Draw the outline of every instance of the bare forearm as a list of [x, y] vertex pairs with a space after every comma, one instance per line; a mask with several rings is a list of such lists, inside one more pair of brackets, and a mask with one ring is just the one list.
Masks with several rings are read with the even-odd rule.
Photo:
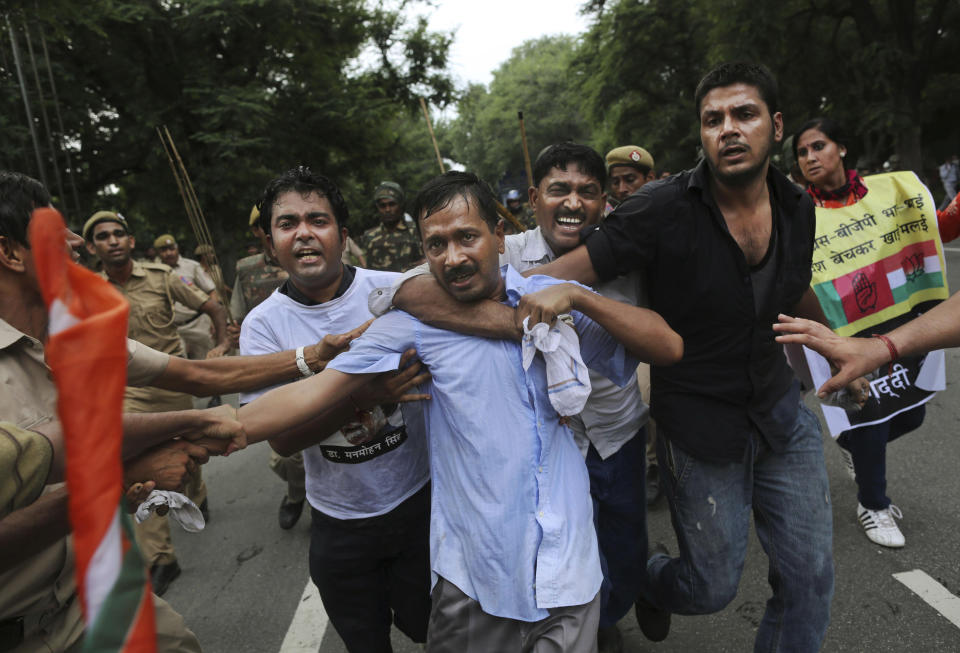
[[593, 292], [578, 287], [574, 295], [573, 308], [588, 316], [604, 328], [629, 351], [642, 361], [657, 365], [670, 365], [679, 361], [683, 354], [683, 340], [656, 312], [607, 298]]
[[158, 444], [189, 432], [200, 431], [214, 423], [209, 412], [201, 410], [185, 410], [154, 413], [124, 413], [123, 418], [123, 428], [124, 434], [122, 454], [125, 461]]
[[471, 303], [459, 302], [443, 289], [432, 275], [421, 275], [408, 280], [398, 289], [393, 302], [395, 306], [413, 315], [422, 321], [436, 327], [467, 334], [490, 338], [520, 340], [522, 334], [515, 326], [514, 309], [493, 300], [483, 300]]
[[226, 328], [226, 312], [221, 304], [211, 296], [199, 309], [211, 317], [214, 327], [216, 344], [228, 344]]
[[356, 417], [356, 409], [349, 398], [339, 402], [335, 407], [319, 415], [305, 423], [269, 438], [269, 445], [276, 452], [282, 456], [290, 456], [324, 440]]
[[32, 504], [9, 514], [0, 521], [0, 573], [8, 570], [67, 535], [70, 531], [67, 494], [66, 488], [60, 488], [42, 496]]
[[[157, 387], [202, 396], [240, 392], [250, 392], [269, 386], [288, 382], [303, 377], [296, 364], [294, 350], [255, 356], [235, 356], [204, 360], [189, 360], [171, 356], [168, 367], [153, 384]], [[304, 348], [305, 361], [312, 371], [319, 372], [325, 367], [326, 361], [321, 359], [319, 345], [311, 345]]]
[[938, 349], [960, 346], [960, 292], [919, 317], [886, 334], [892, 340], [901, 356], [915, 355]]
[[258, 442], [302, 426], [334, 407], [351, 393], [365, 383], [371, 375], [352, 375], [333, 370], [326, 370], [318, 375], [274, 389], [239, 409], [238, 418], [245, 428], [248, 443]]

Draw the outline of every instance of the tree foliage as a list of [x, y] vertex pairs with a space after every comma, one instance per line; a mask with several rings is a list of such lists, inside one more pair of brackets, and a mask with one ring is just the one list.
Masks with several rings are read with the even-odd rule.
[[582, 142], [591, 140], [592, 132], [581, 99], [582, 74], [572, 66], [578, 42], [570, 36], [557, 36], [528, 41], [514, 49], [509, 59], [495, 71], [489, 89], [475, 84], [468, 89], [458, 104], [458, 118], [448, 127], [452, 157], [489, 182], [496, 182], [506, 171], [518, 176], [524, 169], [517, 111], [523, 111], [531, 158], [535, 158], [540, 149], [552, 143], [568, 140]]
[[[431, 32], [422, 19], [408, 26], [399, 5], [392, 8], [361, 0], [107, 0], [85, 3], [54, 2], [38, 14], [32, 1], [10, 16], [22, 52], [28, 32], [36, 42], [41, 31], [46, 37], [79, 195], [79, 207], [73, 206], [68, 193], [56, 200], [68, 208], [74, 226], [97, 209], [117, 208], [133, 220], [143, 240], [166, 230], [191, 241], [182, 203], [154, 128], [166, 124], [189, 171], [215, 238], [234, 251], [245, 238], [245, 219], [265, 182], [277, 172], [303, 162], [340, 182], [357, 218], [351, 226], [359, 231], [369, 210], [372, 187], [385, 176], [409, 186], [424, 181], [416, 169], [398, 163], [410, 149], [411, 121], [419, 114], [418, 95], [442, 106], [454, 98], [455, 91], [445, 68], [450, 36]], [[12, 61], [5, 57], [1, 76], [4, 138], [0, 145], [0, 164], [37, 175]], [[35, 113], [40, 105], [34, 84], [30, 84]], [[9, 35], [4, 36], [2, 47], [10, 53]], [[46, 94], [47, 109], [54, 110], [51, 94]]]

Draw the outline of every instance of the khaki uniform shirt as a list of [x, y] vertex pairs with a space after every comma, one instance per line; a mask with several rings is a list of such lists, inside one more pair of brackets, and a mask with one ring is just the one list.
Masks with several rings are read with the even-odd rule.
[[364, 232], [360, 243], [366, 253], [367, 267], [371, 269], [403, 272], [423, 259], [423, 255], [420, 241], [415, 234], [414, 229], [401, 219], [393, 230], [388, 230], [381, 224]]
[[[214, 282], [198, 261], [179, 256], [177, 265], [170, 268], [185, 286], [196, 289], [208, 295], [215, 289]], [[187, 306], [178, 300], [175, 304], [175, 324], [180, 325], [198, 317], [198, 311]]]
[[[39, 626], [56, 633], [57, 637], [48, 641], [62, 643], [64, 648], [79, 638], [84, 628], [79, 601], [75, 600], [76, 591], [72, 545], [72, 538], [66, 537], [40, 551], [16, 567], [0, 574], [0, 621], [26, 615], [40, 617]], [[56, 413], [56, 390], [44, 358], [43, 347], [39, 341], [26, 335], [0, 319], [0, 386], [4, 389], [0, 396], [0, 418], [22, 428], [29, 428], [52, 419]], [[25, 627], [37, 627], [35, 618]], [[10, 479], [0, 478], [5, 483]]]
[[265, 299], [288, 278], [288, 273], [278, 266], [274, 260], [262, 253], [240, 259], [237, 263], [236, 274], [230, 306], [231, 316], [237, 320], [241, 320], [254, 308]]
[[11, 422], [0, 422], [0, 519], [12, 512], [33, 503], [40, 495], [45, 485], [53, 461], [53, 447], [49, 440], [40, 433], [22, 428]]
[[[185, 285], [169, 267], [163, 264], [134, 262], [130, 278], [122, 285], [111, 282], [113, 286], [123, 294], [130, 306], [128, 337], [159, 351], [174, 355], [183, 355], [183, 350], [174, 321], [174, 302], [180, 302], [195, 311], [208, 300], [208, 296], [196, 288]], [[105, 272], [100, 272], [101, 276], [109, 280]]]

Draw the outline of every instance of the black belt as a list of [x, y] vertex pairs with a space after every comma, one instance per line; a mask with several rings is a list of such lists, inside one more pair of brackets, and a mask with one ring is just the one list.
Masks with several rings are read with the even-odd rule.
[[21, 644], [24, 638], [24, 617], [22, 616], [0, 621], [0, 652], [4, 652], [13, 650]]

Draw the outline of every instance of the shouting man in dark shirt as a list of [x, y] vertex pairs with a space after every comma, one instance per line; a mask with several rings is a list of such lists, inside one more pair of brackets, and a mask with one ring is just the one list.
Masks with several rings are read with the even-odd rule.
[[648, 560], [649, 590], [637, 603], [637, 617], [647, 637], [662, 640], [669, 625], [669, 613], [702, 614], [720, 610], [734, 599], [744, 562], [752, 510], [759, 538], [769, 558], [769, 581], [773, 591], [757, 634], [756, 651], [818, 651], [826, 631], [833, 588], [832, 518], [819, 421], [801, 402], [798, 384], [771, 329], [780, 311], [823, 320], [810, 287], [815, 211], [807, 196], [770, 165], [770, 154], [784, 131], [775, 82], [767, 69], [753, 64], [723, 64], [704, 76], [695, 95], [705, 160], [696, 168], [639, 190], [587, 234], [583, 245], [536, 272], [593, 283], [640, 269], [647, 275], [651, 306], [685, 339], [684, 360], [670, 368], [652, 367], [652, 413], [661, 429], [658, 456], [680, 549], [678, 558], [658, 552]]

